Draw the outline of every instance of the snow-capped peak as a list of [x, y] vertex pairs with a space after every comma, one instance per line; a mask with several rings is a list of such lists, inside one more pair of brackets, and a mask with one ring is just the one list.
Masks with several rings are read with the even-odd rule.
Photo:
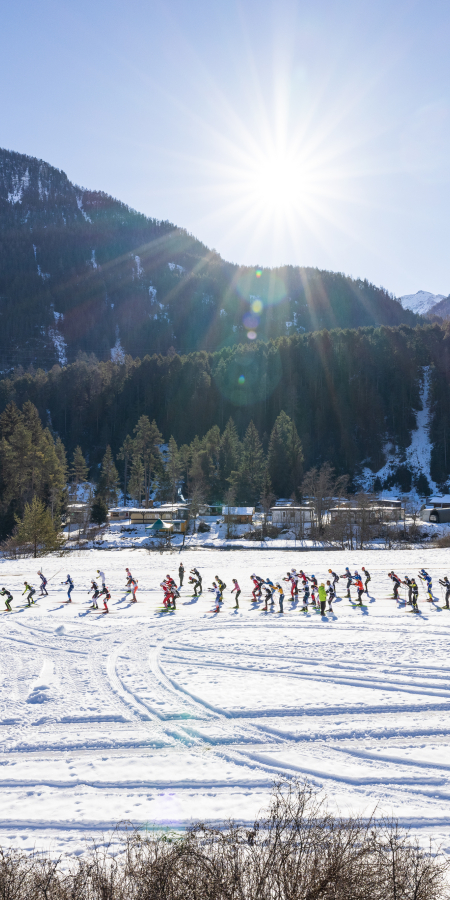
[[434, 306], [446, 297], [446, 295], [436, 295], [426, 291], [421, 290], [414, 294], [409, 295], [405, 295], [399, 298], [400, 303], [404, 309], [408, 309], [417, 314], [424, 315], [431, 310], [433, 306]]

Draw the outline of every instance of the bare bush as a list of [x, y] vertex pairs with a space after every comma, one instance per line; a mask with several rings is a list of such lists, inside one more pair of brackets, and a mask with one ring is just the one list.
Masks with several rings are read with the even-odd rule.
[[310, 785], [286, 780], [275, 787], [268, 812], [251, 827], [230, 823], [220, 828], [200, 824], [183, 833], [162, 834], [123, 830], [120, 850], [94, 845], [84, 856], [74, 858], [71, 867], [41, 855], [31, 856], [13, 851], [0, 853], [0, 900], [445, 900], [449, 897], [447, 881], [448, 863], [442, 856], [422, 847], [393, 821], [377, 822], [353, 816], [339, 818], [328, 811], [324, 800]]

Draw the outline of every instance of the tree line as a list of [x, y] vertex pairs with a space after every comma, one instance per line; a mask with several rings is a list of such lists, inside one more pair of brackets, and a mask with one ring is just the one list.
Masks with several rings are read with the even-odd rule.
[[[191, 445], [197, 436], [200, 441], [215, 427], [223, 433], [231, 417], [241, 443], [251, 422], [258, 432], [265, 454], [276, 419], [283, 410], [295, 425], [302, 445], [305, 470], [328, 461], [339, 474], [349, 474], [351, 482], [363, 465], [377, 471], [384, 463], [384, 447], [389, 443], [402, 455], [409, 444], [421, 403], [424, 367], [429, 366], [431, 375], [430, 438], [432, 442], [431, 475], [441, 485], [450, 475], [450, 329], [435, 324], [411, 328], [405, 326], [325, 331], [222, 349], [215, 353], [172, 354], [147, 356], [142, 359], [126, 357], [123, 363], [100, 362], [94, 356], [81, 356], [74, 364], [45, 370], [19, 370], [0, 380], [0, 411], [13, 401], [20, 408], [30, 400], [53, 435], [62, 438], [70, 457], [79, 444], [93, 472], [100, 465], [107, 445], [116, 457], [143, 415], [155, 423], [166, 444], [172, 435], [178, 446]], [[401, 470], [393, 479], [401, 487], [411, 485], [412, 474]]]

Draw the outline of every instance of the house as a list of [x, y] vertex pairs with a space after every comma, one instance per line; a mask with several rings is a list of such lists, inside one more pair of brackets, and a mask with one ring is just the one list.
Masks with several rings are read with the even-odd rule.
[[225, 518], [229, 518], [230, 521], [235, 524], [252, 524], [253, 516], [255, 511], [254, 507], [222, 507], [222, 514]]
[[314, 510], [312, 506], [303, 506], [285, 505], [281, 506], [277, 505], [271, 508], [272, 524], [275, 525], [289, 525], [309, 523], [313, 520]]

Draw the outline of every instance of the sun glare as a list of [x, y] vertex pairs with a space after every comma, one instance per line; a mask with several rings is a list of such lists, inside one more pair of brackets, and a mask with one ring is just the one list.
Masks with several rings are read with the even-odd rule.
[[290, 159], [284, 154], [280, 153], [255, 162], [254, 172], [250, 174], [249, 181], [250, 192], [253, 196], [253, 200], [264, 212], [287, 214], [300, 204], [304, 190], [304, 180], [300, 160]]

